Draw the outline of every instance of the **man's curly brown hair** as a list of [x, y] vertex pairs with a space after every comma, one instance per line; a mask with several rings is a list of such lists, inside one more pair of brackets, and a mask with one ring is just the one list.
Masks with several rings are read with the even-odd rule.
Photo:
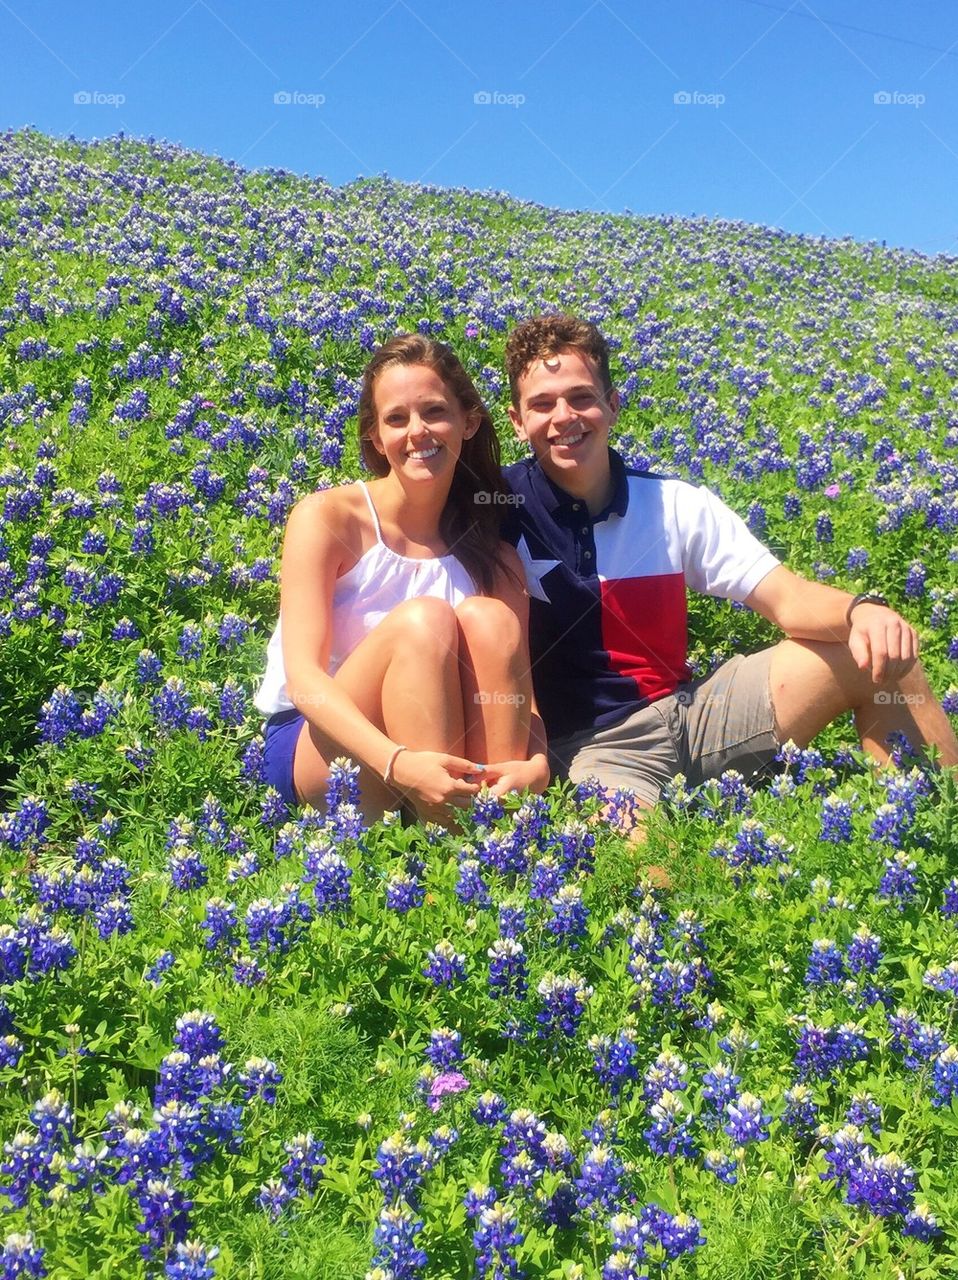
[[598, 365], [604, 392], [608, 395], [613, 389], [609, 363], [609, 348], [606, 340], [594, 324], [565, 313], [556, 313], [529, 318], [516, 326], [507, 340], [505, 356], [513, 407], [519, 408], [518, 382], [535, 361], [554, 355], [563, 348], [573, 348], [595, 360]]

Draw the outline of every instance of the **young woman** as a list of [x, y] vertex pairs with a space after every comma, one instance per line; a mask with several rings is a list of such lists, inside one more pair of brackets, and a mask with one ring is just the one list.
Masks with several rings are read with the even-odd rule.
[[314, 493], [299, 501], [289, 515], [282, 556], [280, 621], [269, 643], [266, 673], [254, 703], [268, 718], [265, 735], [266, 774], [287, 801], [321, 807], [330, 760], [344, 754], [360, 765], [361, 806], [369, 818], [409, 801], [423, 820], [448, 821], [450, 807], [467, 807], [484, 781], [498, 794], [521, 789], [543, 790], [550, 779], [541, 726], [533, 701], [527, 638], [528, 601], [519, 557], [497, 534], [502, 495], [507, 493], [499, 472], [498, 443], [490, 416], [462, 365], [450, 348], [416, 334], [394, 337], [376, 352], [365, 370], [359, 409], [359, 436], [364, 463], [379, 478]]

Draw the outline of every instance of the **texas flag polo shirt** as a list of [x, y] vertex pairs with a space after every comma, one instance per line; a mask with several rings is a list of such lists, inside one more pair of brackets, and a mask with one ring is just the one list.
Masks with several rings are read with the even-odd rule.
[[616, 724], [636, 710], [667, 695], [691, 676], [687, 661], [687, 588], [741, 602], [780, 561], [755, 538], [743, 520], [707, 489], [629, 468], [613, 449], [609, 449], [614, 492], [607, 508], [591, 518], [585, 503], [554, 486], [533, 458], [508, 466], [503, 471], [515, 497], [503, 534], [517, 549], [524, 566], [530, 602], [530, 650], [537, 703], [550, 739]]

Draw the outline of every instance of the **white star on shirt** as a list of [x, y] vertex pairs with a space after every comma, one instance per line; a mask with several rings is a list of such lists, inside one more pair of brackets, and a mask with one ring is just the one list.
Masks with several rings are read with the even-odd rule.
[[541, 583], [541, 579], [561, 563], [558, 559], [535, 559], [527, 543], [525, 535], [522, 535], [517, 545], [516, 549], [523, 564], [529, 595], [544, 602], [551, 603], [550, 599]]

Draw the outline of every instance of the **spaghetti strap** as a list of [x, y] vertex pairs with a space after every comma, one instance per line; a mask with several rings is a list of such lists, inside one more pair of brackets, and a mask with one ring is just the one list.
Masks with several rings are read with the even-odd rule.
[[376, 533], [378, 544], [385, 545], [382, 535], [379, 519], [369, 491], [365, 482], [361, 479], [356, 482], [360, 485], [366, 500], [372, 519]]

